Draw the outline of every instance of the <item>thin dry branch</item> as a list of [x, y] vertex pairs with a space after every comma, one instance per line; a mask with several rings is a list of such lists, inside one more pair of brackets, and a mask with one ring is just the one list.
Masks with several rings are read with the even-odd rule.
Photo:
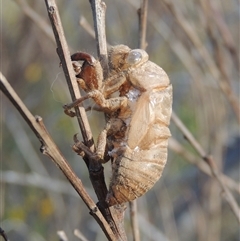
[[[46, 5], [49, 16], [52, 26], [55, 38], [57, 45], [57, 52], [59, 56], [61, 63], [67, 82], [71, 96], [73, 101], [81, 97], [80, 93], [73, 68], [67, 43], [64, 34], [57, 6], [55, 2], [56, 1], [46, 0]], [[89, 124], [87, 118], [85, 109], [81, 106], [75, 108], [75, 111], [77, 118], [82, 134], [85, 143], [89, 148], [93, 150], [93, 142], [92, 135]]]
[[[46, 0], [47, 9], [54, 33], [57, 44], [57, 51], [59, 55], [68, 84], [71, 96], [73, 101], [80, 98], [80, 94], [75, 77], [66, 40], [64, 34], [61, 22], [56, 3], [52, 0]], [[112, 240], [115, 240], [117, 236], [118, 239], [125, 240], [125, 238], [120, 237], [124, 236], [118, 228], [121, 222], [117, 223], [114, 220], [114, 216], [106, 205], [105, 200], [107, 193], [107, 189], [104, 178], [103, 168], [100, 162], [95, 160], [89, 159], [85, 155], [84, 159], [88, 167], [91, 181], [99, 201], [99, 207], [104, 216], [108, 222], [114, 233], [115, 237], [111, 236]], [[84, 107], [79, 108], [75, 108], [76, 115], [80, 126], [85, 144], [94, 152], [94, 148], [92, 136]], [[96, 6], [91, 8], [98, 10], [96, 16], [105, 16], [105, 4], [100, 3], [101, 11]], [[102, 48], [104, 48], [104, 43], [101, 43], [101, 48], [99, 48], [99, 54], [101, 54], [102, 61], [107, 61], [107, 54], [102, 53]], [[105, 25], [102, 19], [97, 18], [100, 23], [104, 26], [104, 32], [105, 30]], [[105, 232], [106, 236], [109, 238], [109, 234]], [[104, 35], [102, 32], [98, 32], [103, 36]], [[97, 39], [103, 41], [101, 37]], [[107, 50], [105, 46], [106, 52]]]
[[223, 195], [237, 219], [240, 224], [240, 208], [239, 208], [237, 203], [229, 189], [225, 183], [222, 179], [221, 175], [212, 157], [209, 156], [187, 128], [177, 116], [173, 111], [172, 115], [172, 119], [175, 124], [183, 134], [186, 139], [192, 146], [201, 157], [209, 166], [211, 170], [212, 174], [218, 182], [220, 187], [221, 187]]
[[129, 202], [130, 210], [130, 219], [132, 228], [133, 236], [133, 241], [140, 241], [140, 236], [138, 220], [137, 215], [138, 217], [137, 204], [136, 200], [135, 200], [131, 202]]
[[34, 117], [24, 104], [16, 93], [12, 88], [0, 71], [0, 88], [2, 91], [8, 98], [19, 112], [35, 134], [41, 143], [42, 145], [40, 150], [44, 154], [51, 158], [51, 159], [60, 169], [76, 191], [82, 199], [90, 211], [91, 215], [95, 218], [105, 233], [109, 240], [114, 240], [114, 236], [111, 229], [94, 202], [84, 188], [81, 181], [73, 171], [64, 157], [56, 145], [53, 141], [43, 123], [42, 118], [38, 116]]
[[147, 21], [148, 4], [148, 0], [143, 0], [142, 5], [140, 9], [138, 9], [139, 25], [139, 41], [138, 45], [140, 49], [146, 49], [147, 45], [146, 39]]
[[[103, 69], [104, 77], [108, 76], [109, 71], [108, 60], [108, 56], [106, 36], [105, 27], [105, 16], [106, 6], [104, 2], [100, 0], [93, 0], [89, 2], [91, 5], [94, 24], [95, 35], [97, 44], [98, 55], [101, 65]], [[106, 219], [109, 223], [114, 233], [119, 240], [127, 240], [127, 239], [124, 227], [124, 215], [126, 207], [125, 205], [117, 205], [109, 208], [105, 207], [104, 208], [103, 213], [106, 213]], [[106, 197], [107, 196], [103, 196], [102, 199], [98, 200], [104, 202]]]
[[106, 5], [103, 1], [99, 0], [91, 0], [90, 2], [92, 10], [93, 16], [95, 33], [97, 44], [97, 49], [99, 60], [104, 71], [104, 77], [106, 77], [108, 73], [109, 69], [108, 64], [108, 59], [107, 44], [106, 40], [105, 21]]

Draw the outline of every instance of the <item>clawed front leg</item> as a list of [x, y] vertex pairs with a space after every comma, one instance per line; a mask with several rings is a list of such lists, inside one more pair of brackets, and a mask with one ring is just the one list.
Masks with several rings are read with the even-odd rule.
[[71, 103], [67, 104], [66, 103], [63, 107], [64, 109], [64, 113], [69, 116], [71, 117], [75, 117], [76, 116], [75, 112], [71, 110], [73, 108], [79, 105], [85, 100], [91, 98], [91, 97], [87, 95], [82, 97], [78, 99], [77, 99]]
[[105, 112], [110, 112], [115, 111], [120, 108], [126, 108], [127, 106], [127, 101], [128, 101], [127, 97], [119, 97], [107, 99], [105, 99], [102, 93], [98, 90], [92, 90], [94, 91], [90, 91], [89, 93], [82, 97], [69, 104], [64, 105], [63, 107], [65, 111], [64, 112], [69, 115], [69, 113], [71, 117], [73, 112], [69, 111], [71, 109], [79, 105], [85, 100], [91, 98], [95, 101], [95, 103], [99, 105], [103, 110]]
[[98, 90], [94, 90], [88, 93], [89, 98], [92, 98], [95, 102], [98, 105], [102, 108], [104, 112], [113, 112], [119, 109], [119, 108], [123, 109], [127, 107], [127, 103], [128, 101], [127, 97], [120, 97], [105, 99], [104, 95]]
[[82, 97], [78, 99], [77, 99], [71, 103], [69, 104], [65, 104], [63, 107], [65, 110], [67, 110], [65, 109], [69, 110], [79, 105], [85, 100], [91, 98], [91, 95], [90, 97], [87, 93], [87, 95]]

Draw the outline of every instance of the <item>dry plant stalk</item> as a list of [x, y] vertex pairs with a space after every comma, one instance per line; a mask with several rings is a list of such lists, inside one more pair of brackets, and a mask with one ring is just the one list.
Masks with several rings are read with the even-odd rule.
[[[104, 177], [103, 168], [100, 162], [96, 161], [95, 159], [91, 159], [84, 157], [85, 162], [89, 169], [91, 181], [98, 198], [99, 202], [99, 207], [105, 218], [109, 224], [114, 233], [115, 238], [111, 235], [112, 240], [125, 240], [126, 238], [125, 232], [123, 226], [123, 211], [119, 212], [119, 210], [112, 210], [104, 204], [105, 199], [107, 192], [106, 183], [105, 185]], [[60, 59], [66, 78], [73, 101], [80, 97], [80, 95], [74, 73], [67, 44], [64, 35], [57, 7], [55, 1], [46, 0], [46, 4], [52, 26], [57, 44], [58, 48], [57, 49]], [[75, 112], [78, 120], [85, 144], [89, 147], [91, 151], [94, 151], [93, 141], [92, 136], [84, 108], [80, 107], [79, 109], [75, 107]], [[102, 59], [105, 61], [104, 54], [100, 52], [102, 55]], [[98, 7], [95, 7], [96, 11], [100, 11]], [[99, 2], [102, 8], [105, 5]], [[109, 234], [105, 232], [108, 238], [110, 238]], [[105, 9], [101, 9], [102, 14]], [[94, 0], [90, 3], [94, 4]]]
[[41, 152], [51, 158], [51, 159], [60, 169], [66, 177], [82, 199], [86, 205], [89, 209], [91, 214], [97, 221], [104, 231], [106, 235], [110, 240], [114, 237], [112, 232], [109, 226], [99, 210], [94, 202], [90, 197], [84, 188], [81, 181], [73, 171], [54, 142], [53, 141], [45, 127], [42, 118], [38, 116], [34, 117], [27, 108], [12, 88], [0, 71], [0, 88], [2, 91], [9, 99], [25, 120], [37, 137], [42, 144], [41, 148]]
[[[92, 11], [94, 26], [95, 35], [98, 54], [99, 60], [100, 60], [101, 66], [103, 69], [103, 77], [107, 76], [109, 71], [108, 60], [108, 56], [106, 36], [105, 25], [105, 20], [106, 6], [104, 2], [100, 0], [93, 0], [91, 1], [90, 2]], [[124, 226], [124, 213], [126, 208], [125, 204], [121, 206], [105, 207], [104, 213], [106, 213], [106, 218], [110, 224], [110, 225], [114, 231], [114, 232], [118, 238], [123, 240], [127, 240], [127, 239]], [[105, 203], [105, 199], [107, 194], [107, 189], [106, 187], [103, 194], [99, 200], [100, 202]]]

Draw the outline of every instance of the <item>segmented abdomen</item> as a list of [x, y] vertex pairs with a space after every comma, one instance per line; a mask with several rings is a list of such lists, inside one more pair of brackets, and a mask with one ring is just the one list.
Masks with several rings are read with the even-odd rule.
[[126, 202], [131, 201], [145, 194], [148, 190], [152, 188], [154, 184], [158, 181], [162, 174], [165, 165], [167, 160], [167, 139], [163, 139], [160, 143], [150, 150], [135, 150], [127, 149], [126, 152], [115, 160], [113, 168], [113, 176], [110, 184], [109, 191], [106, 201], [108, 202], [109, 206]]

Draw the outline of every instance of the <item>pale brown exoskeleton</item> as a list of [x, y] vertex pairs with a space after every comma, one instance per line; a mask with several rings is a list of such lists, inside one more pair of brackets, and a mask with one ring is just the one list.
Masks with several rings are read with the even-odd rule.
[[[109, 63], [110, 73], [108, 78], [104, 81], [101, 67], [99, 62], [90, 55], [80, 52], [73, 55], [72, 60], [80, 60], [84, 61], [80, 72], [77, 76], [79, 85], [87, 92], [86, 96], [69, 105], [64, 106], [66, 110], [88, 98], [92, 98], [98, 105], [101, 110], [105, 112], [108, 118], [106, 127], [102, 132], [99, 137], [97, 148], [97, 152], [93, 154], [97, 159], [102, 160], [106, 158], [106, 152], [112, 161], [112, 176], [106, 201], [110, 206], [133, 200], [141, 196], [151, 189], [161, 176], [162, 172], [167, 160], [167, 153], [168, 139], [170, 136], [169, 125], [172, 108], [172, 88], [168, 76], [161, 67], [148, 60], [148, 55], [144, 50], [136, 49], [132, 50], [124, 45], [118, 45], [111, 48], [109, 52]], [[90, 152], [81, 142], [80, 148], [89, 156]], [[114, 93], [118, 93], [116, 97], [110, 97]], [[79, 149], [77, 143], [74, 149]]]

